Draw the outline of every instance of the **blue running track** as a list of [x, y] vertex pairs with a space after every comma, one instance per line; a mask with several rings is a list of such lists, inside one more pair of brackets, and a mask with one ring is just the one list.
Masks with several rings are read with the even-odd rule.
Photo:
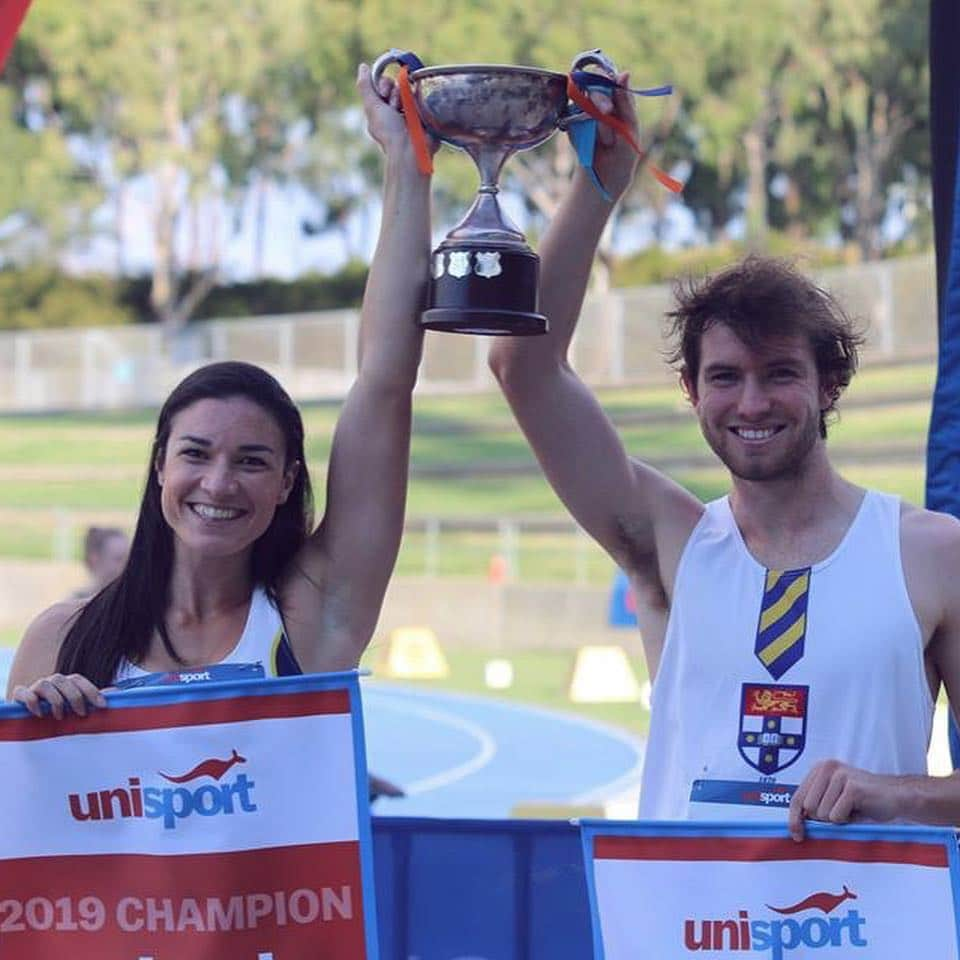
[[506, 818], [516, 803], [541, 802], [572, 804], [604, 803], [630, 790], [638, 792], [643, 744], [622, 731], [571, 715], [486, 698], [367, 682], [362, 684], [369, 769], [405, 787], [408, 797], [378, 801], [377, 815]]
[[[369, 769], [403, 787], [407, 797], [379, 799], [374, 813], [407, 817], [506, 818], [520, 803], [600, 804], [638, 791], [643, 749], [640, 741], [619, 730], [571, 715], [489, 698], [456, 694], [364, 680], [362, 684]], [[13, 651], [0, 648], [0, 692], [4, 689]]]

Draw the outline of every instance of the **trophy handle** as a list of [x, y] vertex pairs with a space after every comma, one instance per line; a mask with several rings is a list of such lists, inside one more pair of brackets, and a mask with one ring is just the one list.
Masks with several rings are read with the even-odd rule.
[[[580, 71], [589, 66], [597, 66], [603, 74], [612, 80], [616, 80], [617, 70], [615, 63], [599, 48], [594, 48], [580, 53], [574, 58], [571, 64], [570, 72]], [[558, 124], [560, 130], [569, 131], [573, 125], [591, 119], [570, 101]]]
[[397, 48], [391, 48], [376, 59], [372, 65], [371, 69], [370, 78], [373, 89], [383, 99], [379, 89], [379, 82], [385, 70], [390, 64], [403, 62], [402, 59], [407, 52]]
[[573, 60], [571, 66], [571, 72], [582, 69], [588, 66], [593, 65], [597, 66], [607, 75], [612, 78], [616, 78], [617, 70], [615, 63], [599, 48], [581, 52]]

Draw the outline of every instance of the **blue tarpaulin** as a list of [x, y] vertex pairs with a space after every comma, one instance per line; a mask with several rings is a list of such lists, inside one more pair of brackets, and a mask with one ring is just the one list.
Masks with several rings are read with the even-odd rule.
[[933, 192], [937, 263], [939, 351], [937, 380], [927, 447], [927, 507], [960, 516], [960, 164], [958, 160], [958, 131], [960, 127], [960, 69], [956, 55], [956, 44], [960, 34], [960, 5], [954, 0], [934, 0], [931, 4], [930, 41]]
[[583, 960], [592, 956], [591, 925], [579, 827], [566, 821], [486, 820], [377, 817], [373, 819], [374, 860], [381, 960]]
[[[960, 33], [960, 4], [955, 0], [932, 0], [930, 14], [931, 131], [933, 206], [935, 231], [939, 345], [937, 378], [927, 445], [926, 507], [960, 517], [960, 159], [960, 67], [956, 55], [956, 43]], [[960, 738], [952, 715], [949, 727], [951, 757], [955, 768], [960, 764]]]

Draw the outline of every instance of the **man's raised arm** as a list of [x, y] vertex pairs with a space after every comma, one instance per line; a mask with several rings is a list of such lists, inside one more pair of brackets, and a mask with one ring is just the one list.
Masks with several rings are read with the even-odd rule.
[[[550, 332], [542, 337], [502, 338], [495, 342], [490, 353], [490, 366], [553, 488], [579, 523], [626, 569], [636, 568], [635, 555], [653, 556], [658, 536], [654, 507], [669, 516], [676, 507], [683, 540], [699, 516], [700, 504], [667, 477], [629, 458], [615, 429], [591, 391], [568, 364], [568, 351], [585, 295], [595, 252], [616, 200], [629, 188], [637, 168], [637, 156], [628, 144], [600, 126], [594, 167], [613, 201], [607, 201], [579, 168], [541, 244], [540, 310], [548, 317]], [[610, 108], [636, 132], [636, 118], [630, 94], [618, 88]], [[628, 82], [627, 75], [620, 75], [622, 85]]]

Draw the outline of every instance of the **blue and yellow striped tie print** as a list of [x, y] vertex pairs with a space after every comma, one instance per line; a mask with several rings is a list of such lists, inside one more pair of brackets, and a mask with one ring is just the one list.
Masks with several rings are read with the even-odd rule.
[[767, 570], [755, 647], [755, 654], [773, 678], [778, 679], [803, 656], [811, 567], [787, 571]]

